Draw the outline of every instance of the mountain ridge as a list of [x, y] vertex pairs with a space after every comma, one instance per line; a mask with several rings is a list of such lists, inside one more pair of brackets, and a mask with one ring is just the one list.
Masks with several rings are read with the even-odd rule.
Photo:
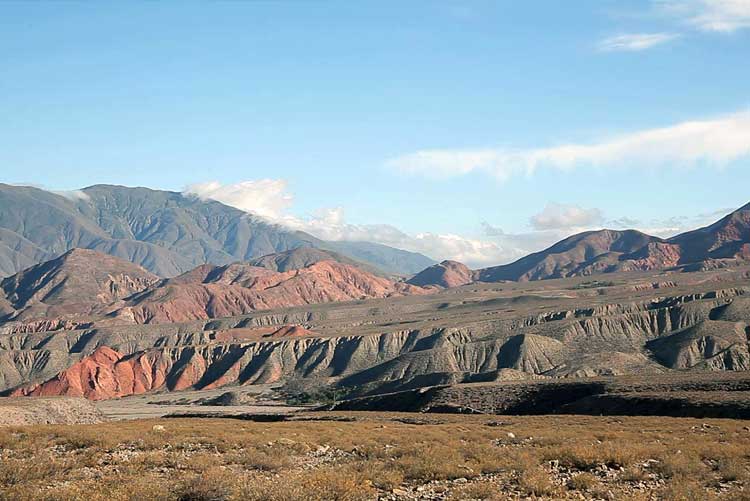
[[432, 259], [420, 254], [371, 243], [328, 242], [303, 232], [285, 228], [219, 202], [173, 192], [140, 187], [133, 188], [114, 185], [92, 185], [67, 196], [28, 186], [14, 186], [0, 183], [0, 276], [7, 276], [60, 255], [73, 248], [88, 248], [126, 259], [164, 277], [173, 277], [204, 263], [223, 264], [248, 260], [301, 247], [313, 247], [342, 254], [390, 274], [410, 275], [433, 263]]
[[[746, 204], [715, 222], [704, 227], [682, 233], [667, 239], [652, 236], [636, 230], [593, 230], [572, 235], [543, 250], [528, 255], [508, 264], [474, 270], [470, 270], [463, 264], [454, 262], [449, 266], [444, 266], [448, 261], [427, 268], [406, 281], [415, 285], [444, 287], [449, 283], [464, 285], [472, 282], [529, 281], [556, 278], [564, 278], [614, 272], [645, 271], [681, 268], [686, 271], [716, 268], [750, 260], [750, 204]], [[457, 267], [462, 268], [461, 279], [455, 277]]]

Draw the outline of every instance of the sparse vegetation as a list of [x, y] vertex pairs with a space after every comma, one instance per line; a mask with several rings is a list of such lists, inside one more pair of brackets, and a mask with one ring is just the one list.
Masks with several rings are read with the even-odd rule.
[[423, 492], [438, 499], [467, 499], [494, 500], [517, 496], [557, 499], [571, 497], [630, 499], [708, 499], [712, 498], [741, 499], [746, 496], [750, 458], [750, 432], [743, 421], [660, 418], [606, 418], [573, 416], [515, 417], [501, 421], [479, 416], [332, 413], [307, 415], [305, 421], [265, 423], [225, 419], [199, 419], [149, 420], [88, 425], [0, 428], [0, 500], [165, 500], [182, 501], [219, 500], [368, 500], [387, 495], [397, 498], [418, 497]]
[[616, 286], [615, 282], [611, 281], [605, 281], [595, 280], [593, 281], [585, 281], [570, 287], [570, 290], [580, 290], [596, 288], [611, 287]]

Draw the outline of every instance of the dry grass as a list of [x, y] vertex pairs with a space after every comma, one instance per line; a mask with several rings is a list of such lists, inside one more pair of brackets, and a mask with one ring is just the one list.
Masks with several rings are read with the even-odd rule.
[[711, 499], [747, 499], [750, 435], [742, 421], [709, 420], [710, 424], [690, 419], [652, 418], [604, 418], [571, 416], [511, 417], [499, 424], [484, 416], [419, 416], [415, 422], [399, 422], [405, 417], [413, 421], [415, 416], [354, 413], [355, 422], [321, 421], [262, 423], [234, 420], [193, 419], [124, 422], [82, 426], [36, 426], [0, 429], [0, 499], [5, 500], [212, 500], [364, 500], [397, 490], [427, 489], [443, 499], [505, 499], [516, 495], [550, 499], [607, 497], [611, 491], [616, 499]]
[[573, 476], [570, 480], [568, 484], [569, 488], [580, 491], [588, 491], [593, 490], [595, 486], [597, 486], [599, 482], [597, 478], [591, 474], [586, 472], [584, 472], [577, 475]]

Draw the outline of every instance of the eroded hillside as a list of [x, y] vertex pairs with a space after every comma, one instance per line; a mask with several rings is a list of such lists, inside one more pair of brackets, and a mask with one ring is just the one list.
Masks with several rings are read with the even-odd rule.
[[[201, 318], [178, 322], [147, 325], [122, 321], [115, 315], [82, 327], [61, 325], [57, 331], [21, 332], [10, 323], [0, 328], [0, 386], [6, 393], [42, 395], [60, 394], [100, 399], [159, 390], [204, 389], [263, 383], [283, 384], [300, 380], [311, 386], [335, 385], [354, 395], [457, 382], [564, 378], [629, 374], [658, 374], [676, 371], [717, 371], [749, 369], [750, 286], [746, 269], [734, 269], [695, 273], [607, 275], [607, 282], [581, 278], [528, 283], [470, 285], [425, 295], [412, 295], [258, 311], [221, 318]], [[211, 271], [191, 277], [190, 282], [218, 281], [224, 289], [250, 278], [246, 269], [223, 273]]]

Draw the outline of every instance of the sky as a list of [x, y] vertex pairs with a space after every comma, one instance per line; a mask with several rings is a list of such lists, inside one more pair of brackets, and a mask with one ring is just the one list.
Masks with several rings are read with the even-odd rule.
[[707, 224], [750, 199], [750, 0], [538, 1], [319, 1], [5, 2], [0, 2], [0, 182], [37, 185], [52, 190], [73, 190], [100, 183], [168, 189], [215, 199], [322, 238], [375, 241], [423, 253], [435, 259], [454, 258], [476, 267], [505, 263], [576, 232], [601, 228], [634, 228], [664, 237]]

